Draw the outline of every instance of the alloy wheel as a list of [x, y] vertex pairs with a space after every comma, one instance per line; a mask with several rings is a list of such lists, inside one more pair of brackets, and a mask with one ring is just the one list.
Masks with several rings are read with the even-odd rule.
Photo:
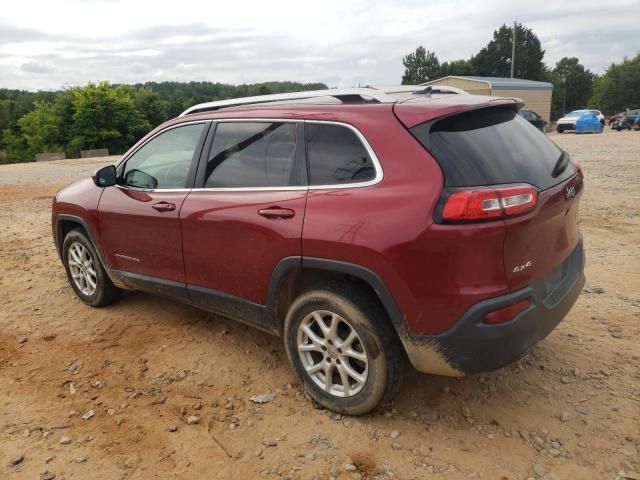
[[94, 260], [92, 254], [86, 246], [79, 242], [73, 242], [68, 249], [68, 255], [67, 259], [71, 276], [75, 285], [81, 293], [87, 296], [91, 296], [95, 293], [97, 286], [97, 275]]
[[302, 320], [298, 329], [297, 340], [297, 348], [304, 369], [316, 385], [329, 394], [340, 397], [349, 397], [355, 395], [361, 391], [366, 382], [368, 374], [368, 357], [364, 344], [356, 331], [342, 316], [329, 311], [319, 310], [311, 313]]

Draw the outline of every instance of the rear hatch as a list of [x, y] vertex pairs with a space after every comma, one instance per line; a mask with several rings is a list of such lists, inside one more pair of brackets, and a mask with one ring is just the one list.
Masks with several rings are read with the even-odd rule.
[[[504, 258], [505, 276], [510, 290], [517, 290], [545, 276], [551, 281], [560, 280], [563, 273], [560, 266], [575, 248], [579, 240], [578, 219], [578, 204], [582, 186], [582, 174], [570, 157], [542, 133], [517, 114], [517, 104], [513, 102], [455, 113], [414, 125], [405, 124], [438, 162], [445, 176], [445, 187], [435, 221], [447, 224], [441, 213], [454, 192], [480, 191], [519, 191], [512, 186], [528, 188], [532, 191], [533, 200], [527, 210], [509, 214], [506, 206], [499, 217], [471, 221], [500, 221], [505, 225]], [[401, 105], [396, 105], [396, 114], [402, 122]]]

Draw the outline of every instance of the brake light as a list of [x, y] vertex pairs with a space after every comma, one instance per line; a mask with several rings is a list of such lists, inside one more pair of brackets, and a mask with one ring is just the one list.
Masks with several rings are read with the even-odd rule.
[[501, 218], [523, 214], [534, 209], [537, 202], [537, 190], [529, 185], [518, 185], [505, 187], [478, 187], [466, 190], [460, 190], [452, 192], [445, 203], [442, 215], [443, 220], [451, 222], [462, 221], [475, 221]]
[[519, 314], [528, 308], [529, 304], [529, 300], [526, 299], [519, 302], [493, 311], [486, 314], [483, 319], [483, 323], [492, 324], [504, 323], [513, 319]]

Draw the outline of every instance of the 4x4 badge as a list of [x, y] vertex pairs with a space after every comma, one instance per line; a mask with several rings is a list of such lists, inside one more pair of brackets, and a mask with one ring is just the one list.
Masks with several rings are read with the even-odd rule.
[[564, 192], [565, 199], [569, 200], [570, 199], [576, 196], [576, 191], [575, 186], [565, 187], [565, 194]]

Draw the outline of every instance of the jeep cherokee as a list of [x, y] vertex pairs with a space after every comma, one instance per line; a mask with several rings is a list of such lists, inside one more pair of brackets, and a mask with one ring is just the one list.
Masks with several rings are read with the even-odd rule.
[[420, 372], [457, 376], [498, 369], [522, 357], [560, 322], [575, 302], [584, 283], [584, 252], [578, 224], [578, 206], [584, 178], [578, 163], [517, 113], [521, 105], [517, 99], [476, 96], [445, 88], [420, 90], [416, 88], [331, 90], [229, 100], [198, 105], [152, 131], [125, 154], [121, 161], [59, 191], [53, 200], [52, 223], [54, 240], [73, 290], [82, 301], [96, 308], [114, 302], [124, 290], [139, 290], [170, 297], [282, 336], [290, 366], [314, 400], [335, 411], [353, 415], [364, 414], [390, 398], [400, 383], [407, 359]]

